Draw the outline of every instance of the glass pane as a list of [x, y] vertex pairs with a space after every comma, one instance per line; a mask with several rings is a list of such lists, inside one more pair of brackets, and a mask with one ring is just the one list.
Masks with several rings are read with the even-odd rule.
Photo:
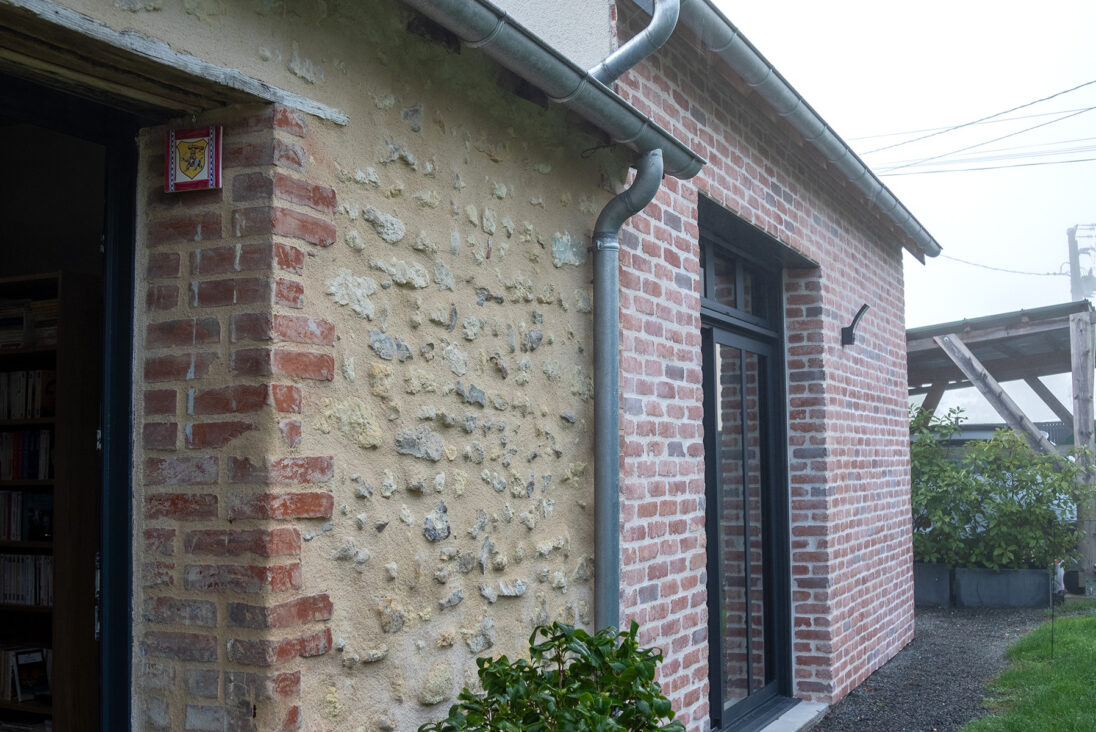
[[721, 550], [723, 689], [724, 704], [728, 704], [748, 696], [748, 617], [746, 573], [744, 480], [743, 447], [742, 351], [719, 344], [717, 352], [720, 481], [722, 492], [720, 523], [722, 545]]
[[748, 498], [747, 524], [749, 575], [748, 585], [750, 628], [750, 657], [751, 669], [749, 687], [751, 693], [760, 689], [770, 680], [767, 675], [765, 632], [764, 542], [762, 515], [763, 505], [763, 442], [762, 422], [764, 411], [763, 357], [746, 351], [744, 364], [746, 377], [745, 430], [745, 455], [746, 487]]
[[764, 531], [762, 523], [765, 479], [763, 458], [765, 451], [763, 425], [766, 418], [764, 356], [719, 344], [716, 350], [716, 367], [718, 392], [717, 437], [719, 447], [720, 513], [721, 640], [722, 652], [723, 702], [726, 707], [763, 688], [773, 677], [774, 670], [765, 636], [766, 612]]
[[766, 320], [769, 316], [767, 304], [767, 289], [769, 285], [768, 278], [752, 269], [743, 267], [743, 308], [744, 312]]
[[713, 292], [708, 293], [708, 298], [717, 302], [722, 305], [737, 309], [735, 261], [711, 251], [708, 264], [713, 268]]

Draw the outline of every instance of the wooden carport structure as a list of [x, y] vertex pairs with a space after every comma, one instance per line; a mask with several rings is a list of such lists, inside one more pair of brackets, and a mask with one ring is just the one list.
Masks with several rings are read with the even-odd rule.
[[[1058, 452], [1007, 393], [1002, 383], [1024, 381], [1064, 424], [1073, 424], [1074, 445], [1094, 450], [1094, 335], [1096, 314], [1088, 300], [1005, 313], [907, 330], [907, 365], [910, 396], [925, 394], [923, 407], [934, 413], [945, 391], [975, 386], [1004, 421], [1040, 453]], [[1096, 563], [1096, 506], [1078, 507], [1084, 533], [1082, 550], [1085, 558], [1083, 566], [1087, 578], [1093, 578]], [[1042, 382], [1043, 376], [1072, 373], [1072, 412]], [[1088, 481], [1094, 480], [1090, 469]]]

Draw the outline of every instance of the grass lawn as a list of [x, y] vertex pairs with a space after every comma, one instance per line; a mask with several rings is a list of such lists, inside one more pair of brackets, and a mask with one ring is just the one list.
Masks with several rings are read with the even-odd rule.
[[1051, 625], [1047, 623], [1021, 639], [1008, 650], [1011, 666], [989, 686], [992, 698], [987, 701], [993, 715], [971, 722], [962, 728], [962, 732], [1090, 732], [1096, 729], [1096, 615], [1083, 615], [1058, 619], [1055, 625], [1054, 659], [1051, 659]]

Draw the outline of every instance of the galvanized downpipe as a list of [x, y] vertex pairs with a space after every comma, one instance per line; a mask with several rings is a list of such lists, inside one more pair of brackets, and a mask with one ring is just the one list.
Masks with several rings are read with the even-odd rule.
[[607, 86], [611, 84], [628, 70], [661, 47], [669, 38], [676, 26], [680, 8], [680, 0], [654, 0], [651, 22], [639, 33], [610, 54], [597, 66], [589, 70], [590, 75]]
[[619, 342], [619, 232], [626, 220], [643, 209], [655, 197], [663, 176], [662, 150], [655, 149], [642, 156], [636, 165], [637, 173], [631, 186], [613, 198], [601, 212], [594, 229], [594, 370], [595, 454], [594, 458], [595, 494], [595, 629], [619, 626], [620, 549], [619, 502], [620, 475], [619, 388], [620, 359]]

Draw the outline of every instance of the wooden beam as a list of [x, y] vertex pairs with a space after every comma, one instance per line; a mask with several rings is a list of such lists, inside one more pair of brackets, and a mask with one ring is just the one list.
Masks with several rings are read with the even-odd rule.
[[1054, 447], [1007, 394], [999, 384], [956, 334], [934, 337], [936, 343], [979, 390], [990, 404], [1011, 428], [1027, 441], [1036, 452], [1053, 455], [1058, 453]]
[[[966, 344], [1032, 334], [1060, 331], [1068, 327], [1068, 321], [1066, 317], [1061, 317], [1031, 322], [1025, 322], [991, 328], [964, 331], [960, 334]], [[931, 351], [936, 347], [934, 343], [935, 338], [930, 336], [924, 336], [907, 340], [907, 352]]]
[[1042, 381], [1037, 377], [1029, 377], [1024, 379], [1025, 383], [1036, 393], [1064, 425], [1073, 425], [1073, 416], [1069, 410], [1065, 407]]
[[[1094, 446], [1093, 422], [1094, 418], [1093, 387], [1096, 364], [1093, 348], [1094, 335], [1091, 312], [1071, 314], [1070, 323], [1071, 358], [1073, 366], [1073, 409], [1074, 447], [1088, 449], [1080, 457], [1084, 470], [1080, 480], [1091, 487], [1094, 479], [1092, 458]], [[1096, 500], [1091, 500], [1078, 505], [1078, 522], [1082, 531], [1081, 546], [1082, 561], [1081, 568], [1087, 581], [1092, 580], [1096, 563]]]
[[931, 385], [924, 400], [921, 405], [921, 409], [927, 412], [930, 418], [934, 415], [936, 410], [947, 387], [947, 382], [938, 382]]

